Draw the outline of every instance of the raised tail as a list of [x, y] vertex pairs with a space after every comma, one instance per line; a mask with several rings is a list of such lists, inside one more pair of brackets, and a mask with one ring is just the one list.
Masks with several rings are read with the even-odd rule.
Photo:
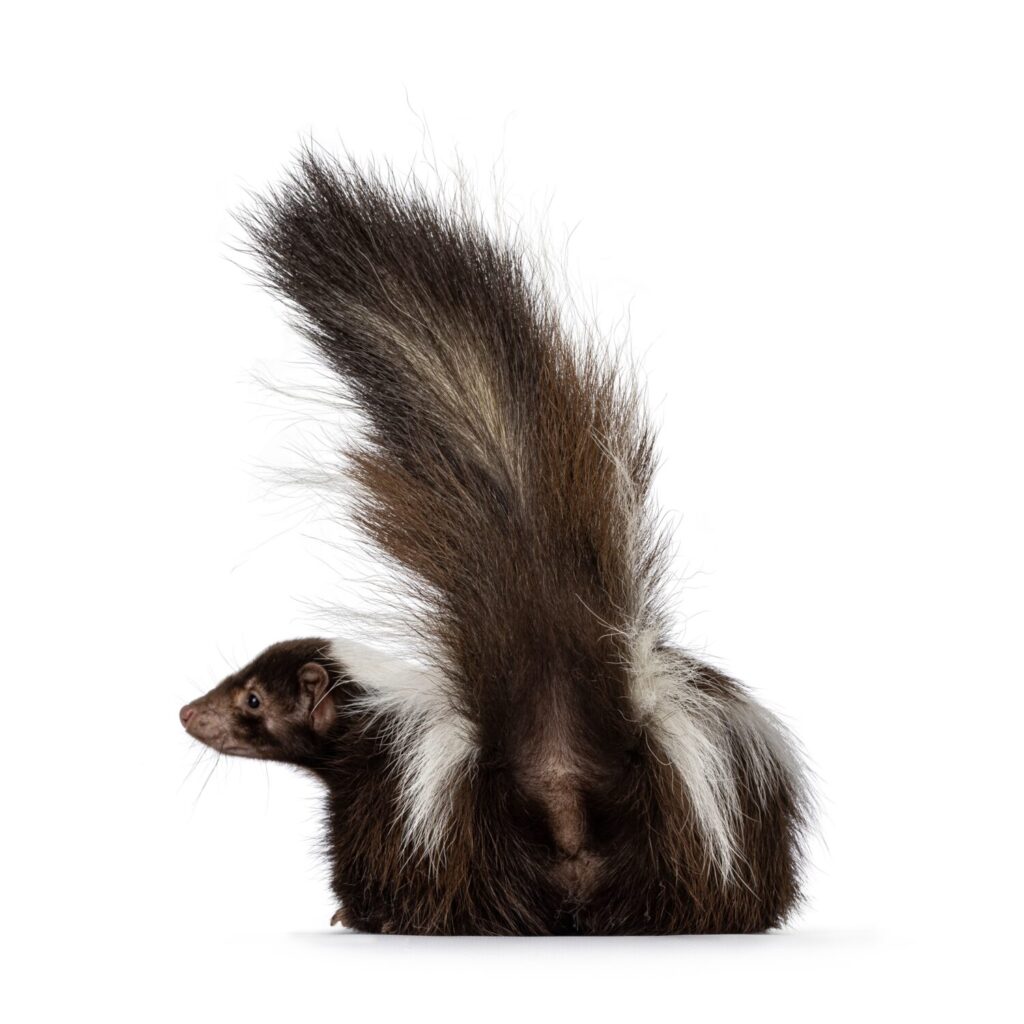
[[430, 609], [430, 630], [443, 651], [468, 715], [481, 730], [508, 728], [502, 699], [519, 700], [521, 684], [537, 688], [536, 675], [581, 671], [581, 664], [625, 663], [618, 639], [634, 630], [655, 578], [656, 548], [644, 509], [652, 465], [652, 442], [632, 389], [602, 361], [568, 336], [532, 262], [515, 243], [496, 239], [464, 205], [442, 206], [414, 183], [402, 184], [307, 152], [289, 179], [254, 208], [245, 220], [266, 281], [292, 305], [304, 332], [366, 415], [366, 434], [347, 451], [347, 469], [357, 487], [356, 514], [360, 526], [407, 574]]

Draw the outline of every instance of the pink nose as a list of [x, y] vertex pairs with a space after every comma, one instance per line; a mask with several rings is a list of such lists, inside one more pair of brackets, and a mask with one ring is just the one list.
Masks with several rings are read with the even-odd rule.
[[180, 720], [183, 726], [187, 726], [189, 721], [194, 715], [196, 709], [191, 705], [185, 705], [180, 709], [179, 716]]

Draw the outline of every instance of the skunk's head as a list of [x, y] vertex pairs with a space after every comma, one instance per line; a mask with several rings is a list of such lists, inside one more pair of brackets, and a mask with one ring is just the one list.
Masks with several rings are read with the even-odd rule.
[[178, 715], [188, 734], [222, 753], [303, 764], [315, 758], [335, 725], [341, 693], [335, 692], [346, 680], [329, 656], [329, 642], [318, 638], [282, 642], [269, 647], [249, 665], [230, 676], [204, 696], [184, 706]]

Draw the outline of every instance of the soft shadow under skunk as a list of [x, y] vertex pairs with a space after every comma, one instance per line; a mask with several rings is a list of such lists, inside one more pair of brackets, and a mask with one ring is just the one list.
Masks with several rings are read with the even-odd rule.
[[438, 200], [419, 186], [306, 153], [291, 177], [243, 216], [264, 281], [285, 300], [337, 383], [337, 399], [364, 413], [363, 431], [338, 454], [336, 473], [355, 495], [349, 507], [359, 526], [408, 585], [403, 602], [420, 610], [411, 629], [429, 646], [424, 660], [412, 664], [348, 639], [304, 639], [276, 644], [179, 714], [190, 735], [225, 753], [282, 761], [312, 771], [325, 785], [336, 922], [367, 931], [418, 934], [645, 934], [761, 931], [782, 923], [800, 901], [800, 863], [809, 805], [799, 754], [783, 726], [734, 681], [670, 643], [660, 586], [665, 560], [648, 494], [654, 462], [653, 439], [632, 378], [561, 320], [537, 267], [520, 243], [489, 230], [466, 203]]

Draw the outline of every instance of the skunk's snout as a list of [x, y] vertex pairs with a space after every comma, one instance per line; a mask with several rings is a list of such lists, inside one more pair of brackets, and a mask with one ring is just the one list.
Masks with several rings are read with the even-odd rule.
[[179, 718], [188, 735], [194, 739], [222, 753], [245, 753], [242, 743], [235, 737], [232, 725], [230, 704], [217, 689], [185, 705], [179, 710]]

